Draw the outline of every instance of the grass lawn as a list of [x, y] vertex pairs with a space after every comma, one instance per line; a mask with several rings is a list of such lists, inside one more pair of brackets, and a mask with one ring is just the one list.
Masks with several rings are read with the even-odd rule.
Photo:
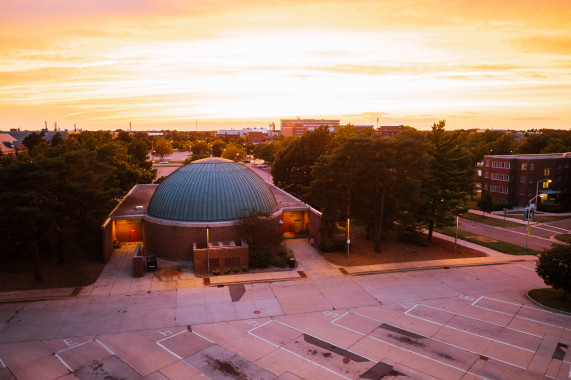
[[[563, 216], [565, 215], [559, 216], [535, 215], [537, 216], [532, 220], [535, 222], [543, 223], [562, 220], [571, 218], [571, 216]], [[515, 213], [508, 213], [508, 216], [514, 218], [519, 218], [523, 220], [523, 213], [513, 212]]]
[[[523, 247], [509, 243], [492, 239], [484, 236], [461, 230], [458, 230], [458, 238], [467, 241], [489, 248], [502, 253], [513, 255], [536, 255], [540, 252], [531, 249], [527, 249]], [[452, 237], [454, 237], [456, 233], [456, 228], [452, 226], [452, 227], [437, 228], [436, 231]]]
[[571, 242], [571, 234], [558, 234], [560, 235], [555, 235], [554, 238], [562, 242], [567, 243]]
[[565, 294], [561, 289], [557, 290], [550, 288], [545, 288], [543, 289], [536, 289], [529, 291], [528, 295], [534, 300], [539, 303], [554, 309], [569, 312], [571, 312], [571, 298], [565, 298]]
[[510, 227], [521, 226], [522, 224], [509, 221], [504, 221], [502, 217], [502, 219], [498, 219], [484, 216], [468, 212], [464, 214], [463, 213], [462, 218], [493, 226], [505, 226]]

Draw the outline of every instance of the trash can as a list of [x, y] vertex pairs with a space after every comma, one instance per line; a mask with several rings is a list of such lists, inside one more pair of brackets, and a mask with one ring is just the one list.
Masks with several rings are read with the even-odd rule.
[[157, 268], [157, 258], [154, 256], [148, 256], [147, 259], [147, 268], [149, 272], [154, 272]]
[[293, 269], [294, 267], [295, 269], [296, 262], [295, 258], [290, 258], [289, 261], [289, 267]]

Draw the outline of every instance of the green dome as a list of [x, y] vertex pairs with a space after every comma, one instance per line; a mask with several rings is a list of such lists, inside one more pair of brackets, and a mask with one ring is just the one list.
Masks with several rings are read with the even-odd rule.
[[261, 177], [243, 165], [227, 160], [215, 158], [209, 158], [196, 161], [180, 168], [165, 178], [155, 191], [149, 203], [147, 214], [154, 217], [171, 220], [181, 221], [204, 222], [234, 220], [254, 212], [272, 213], [277, 207], [277, 202], [269, 187]]

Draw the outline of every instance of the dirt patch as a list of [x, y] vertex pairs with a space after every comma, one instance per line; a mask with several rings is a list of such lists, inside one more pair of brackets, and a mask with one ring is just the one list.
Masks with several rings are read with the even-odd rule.
[[9, 291], [39, 289], [76, 287], [86, 286], [95, 282], [99, 276], [105, 265], [99, 257], [91, 257], [78, 256], [66, 258], [65, 265], [59, 265], [56, 258], [40, 266], [43, 278], [43, 282], [34, 282], [34, 271], [12, 272], [0, 272], [0, 292]]
[[433, 237], [432, 243], [426, 247], [404, 242], [397, 239], [392, 239], [384, 240], [382, 244], [381, 253], [374, 252], [374, 242], [367, 240], [364, 234], [356, 234], [351, 236], [351, 243], [349, 259], [348, 260], [346, 252], [330, 252], [322, 253], [323, 257], [330, 262], [336, 265], [343, 266], [355, 266], [394, 263], [401, 262], [421, 261], [477, 257], [485, 257], [486, 254], [469, 248], [457, 245], [457, 253], [454, 253], [454, 243]]

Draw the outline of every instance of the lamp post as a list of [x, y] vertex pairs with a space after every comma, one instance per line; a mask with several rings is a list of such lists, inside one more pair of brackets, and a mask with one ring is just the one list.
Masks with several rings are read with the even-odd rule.
[[550, 179], [545, 179], [545, 178], [538, 181], [537, 180], [536, 189], [536, 195], [534, 198], [530, 199], [528, 209], [527, 221], [528, 221], [527, 225], [526, 238], [526, 250], [528, 247], [528, 240], [530, 232], [530, 226], [529, 226], [531, 211], [531, 205], [532, 201], [536, 201], [535, 202], [534, 214], [537, 210], [537, 199], [539, 196], [538, 190], [539, 188], [539, 183], [542, 182], [546, 181], [551, 184], [552, 180]]

